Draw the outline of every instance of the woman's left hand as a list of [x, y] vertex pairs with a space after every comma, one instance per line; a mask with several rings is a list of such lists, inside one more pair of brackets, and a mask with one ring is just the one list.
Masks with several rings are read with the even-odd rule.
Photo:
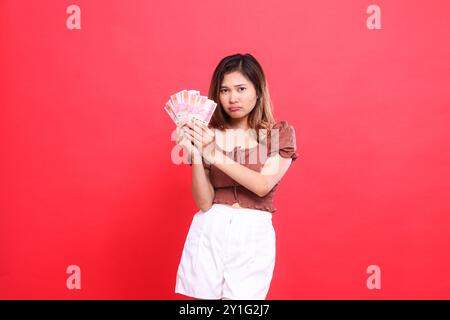
[[187, 134], [187, 138], [191, 140], [205, 159], [210, 160], [214, 156], [215, 144], [215, 135], [214, 131], [209, 128], [205, 125], [199, 121], [194, 119], [193, 122], [186, 122], [183, 127]]

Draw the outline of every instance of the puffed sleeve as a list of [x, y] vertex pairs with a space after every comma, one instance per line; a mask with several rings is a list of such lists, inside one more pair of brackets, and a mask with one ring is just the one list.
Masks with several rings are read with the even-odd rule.
[[[280, 121], [273, 126], [269, 141], [268, 142], [270, 146], [269, 149], [269, 157], [273, 156], [278, 152], [282, 158], [292, 158], [293, 161], [297, 159], [298, 155], [296, 152], [296, 137], [295, 130], [293, 126], [288, 124], [287, 121]], [[277, 128], [279, 130], [273, 130]]]

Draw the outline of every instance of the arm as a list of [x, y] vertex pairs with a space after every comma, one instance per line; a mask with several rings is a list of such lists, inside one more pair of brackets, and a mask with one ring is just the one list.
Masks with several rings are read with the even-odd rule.
[[203, 167], [203, 163], [200, 154], [194, 154], [195, 159], [192, 165], [192, 195], [196, 204], [201, 211], [207, 211], [211, 207], [214, 196], [214, 189], [207, 174], [208, 170]]
[[214, 189], [209, 178], [209, 170], [203, 166], [202, 156], [192, 144], [188, 137], [182, 129], [185, 125], [177, 126], [177, 144], [181, 146], [188, 154], [189, 163], [192, 161], [192, 195], [197, 206], [203, 211], [207, 211], [211, 207], [214, 196]]
[[218, 168], [238, 183], [259, 196], [263, 197], [269, 193], [276, 184], [277, 184], [287, 171], [292, 161], [292, 158], [284, 158], [277, 154], [267, 159], [260, 173], [250, 169], [238, 163], [232, 159], [218, 152], [214, 152], [214, 153], [209, 160]]
[[261, 172], [257, 172], [242, 165], [220, 152], [215, 152], [212, 142], [215, 138], [214, 132], [205, 126], [195, 127], [189, 124], [186, 130], [189, 138], [197, 147], [204, 158], [241, 185], [261, 197], [267, 195], [285, 174], [292, 162], [292, 158], [283, 157], [278, 153], [268, 158], [263, 167]]

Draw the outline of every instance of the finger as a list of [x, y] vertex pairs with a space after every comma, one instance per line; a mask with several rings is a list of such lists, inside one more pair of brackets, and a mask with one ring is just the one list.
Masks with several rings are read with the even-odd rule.
[[192, 141], [192, 137], [191, 137], [186, 133], [185, 133], [183, 138], [185, 141], [184, 146], [189, 152], [193, 152], [196, 147], [194, 142]]
[[178, 127], [176, 130], [176, 142], [177, 144], [180, 140], [182, 136], [182, 133], [180, 129]]
[[200, 145], [201, 141], [200, 139], [199, 141], [195, 135], [195, 132], [193, 130], [187, 129], [186, 128], [185, 134], [189, 139], [192, 142], [196, 145]]
[[215, 141], [215, 137], [214, 133], [206, 132], [203, 133], [204, 141], [208, 143]]
[[181, 128], [177, 128], [176, 133], [176, 137], [177, 141], [180, 141], [182, 138], [185, 131], [186, 130], [184, 130]]
[[188, 142], [190, 143], [190, 142], [188, 138], [185, 134], [180, 134], [177, 138], [176, 144], [177, 143], [178, 145], [182, 145]]
[[205, 132], [204, 129], [203, 129], [197, 124], [196, 123], [193, 127], [193, 130], [199, 134], [199, 135], [204, 136], [205, 136]]
[[202, 146], [201, 142], [194, 138], [188, 134], [185, 134], [189, 136], [189, 143], [190, 147], [194, 148], [198, 151], [202, 150]]
[[194, 135], [194, 130], [187, 126], [183, 128], [183, 129], [185, 133], [189, 133], [190, 135]]
[[203, 132], [203, 130], [200, 126], [198, 120], [194, 119], [193, 120], [193, 121], [187, 124], [187, 126], [196, 132], [200, 134], [204, 133]]
[[194, 122], [201, 130], [206, 131], [208, 130], [207, 126], [202, 122], [196, 119], [195, 118], [195, 122]]
[[199, 141], [203, 141], [204, 136], [202, 132], [198, 133], [200, 132], [191, 129], [187, 127], [186, 129], [185, 127], [185, 131], [189, 133], [192, 137]]
[[196, 125], [197, 129], [198, 127], [198, 132], [201, 133], [202, 136], [204, 141], [209, 141], [215, 137], [215, 133], [204, 124], [201, 122], [197, 120]]
[[197, 123], [198, 125], [202, 130], [204, 132], [211, 136], [214, 136], [214, 131], [209, 128], [208, 127], [208, 126], [203, 123], [199, 121]]

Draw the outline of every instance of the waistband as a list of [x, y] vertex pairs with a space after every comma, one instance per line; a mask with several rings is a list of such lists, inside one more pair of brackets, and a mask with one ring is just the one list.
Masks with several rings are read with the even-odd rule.
[[259, 209], [243, 208], [234, 208], [226, 205], [215, 203], [214, 203], [210, 209], [207, 211], [209, 211], [213, 208], [217, 209], [221, 211], [224, 211], [235, 214], [241, 214], [245, 215], [246, 214], [254, 216], [256, 214], [261, 217], [266, 217], [264, 218], [272, 219], [272, 213], [268, 211], [258, 210]]

